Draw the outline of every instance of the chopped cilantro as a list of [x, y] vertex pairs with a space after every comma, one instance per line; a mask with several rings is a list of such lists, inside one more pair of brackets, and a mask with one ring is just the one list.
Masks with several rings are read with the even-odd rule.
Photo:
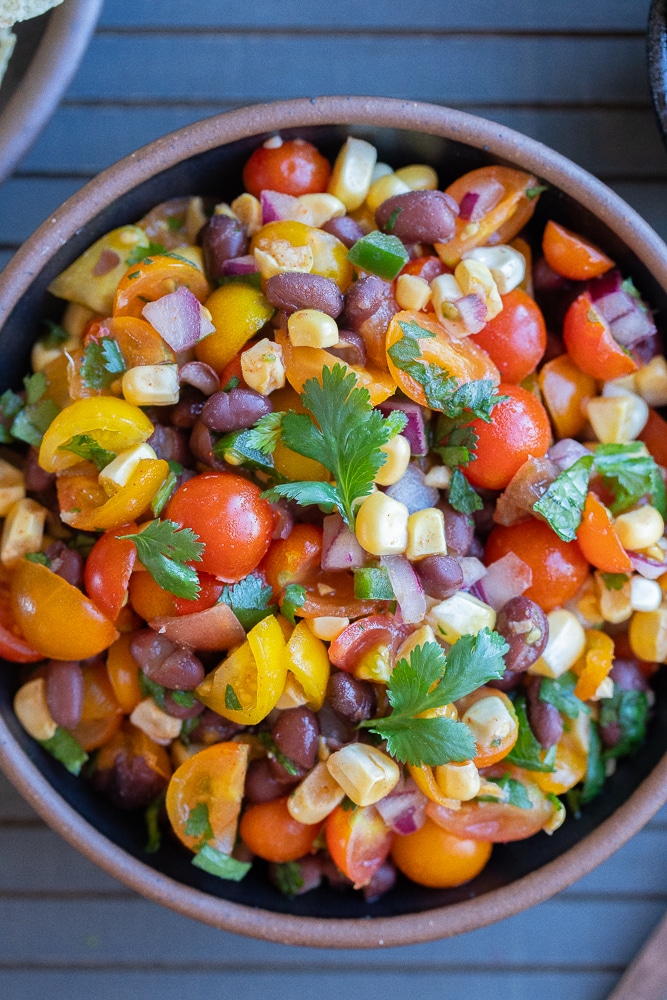
[[195, 696], [191, 690], [179, 690], [178, 689], [170, 691], [174, 703], [180, 706], [180, 707], [188, 709], [194, 707], [195, 701]]
[[261, 417], [252, 428], [248, 429], [246, 440], [247, 446], [266, 455], [272, 454], [281, 437], [283, 412], [279, 411], [273, 411]]
[[228, 683], [225, 690], [225, 707], [230, 710], [237, 711], [242, 710], [242, 705], [232, 685]]
[[283, 615], [292, 625], [296, 624], [295, 619], [295, 615], [304, 605], [306, 598], [306, 591], [304, 587], [298, 584], [288, 584], [285, 590], [281, 604], [281, 611]]
[[594, 459], [591, 455], [581, 457], [569, 468], [560, 473], [534, 505], [533, 510], [543, 516], [562, 541], [573, 541], [582, 518], [582, 513], [586, 499]]
[[273, 869], [273, 874], [276, 886], [283, 894], [289, 897], [295, 897], [304, 886], [304, 881], [300, 864], [296, 861], [287, 862], [276, 864]]
[[62, 727], [58, 726], [53, 736], [46, 740], [40, 741], [41, 746], [63, 765], [73, 775], [78, 776], [84, 763], [89, 759], [88, 755], [72, 734]]
[[[475, 460], [475, 448], [479, 437], [471, 425], [466, 425], [454, 429], [447, 437], [446, 444], [436, 446], [434, 450], [441, 458], [444, 464], [453, 469], [457, 466], [466, 465]], [[438, 435], [439, 440], [445, 435]]]
[[490, 795], [483, 795], [477, 796], [478, 801], [502, 802], [523, 809], [533, 809], [533, 804], [529, 797], [525, 787], [519, 780], [512, 778], [507, 774], [501, 778], [487, 778], [486, 780], [491, 782], [496, 785], [502, 793], [501, 797]]
[[621, 591], [623, 588], [630, 578], [627, 574], [619, 573], [613, 573], [601, 572], [600, 576], [607, 590], [614, 591]]
[[100, 471], [112, 462], [116, 456], [113, 452], [108, 451], [100, 446], [94, 437], [85, 434], [81, 435], [76, 435], [66, 444], [60, 446], [59, 450], [68, 451], [80, 457], [84, 460], [93, 462]]
[[628, 755], [634, 753], [644, 740], [648, 713], [648, 701], [646, 693], [640, 690], [624, 690], [615, 685], [612, 697], [600, 700], [599, 726], [603, 727], [607, 725], [617, 725], [620, 729], [620, 738], [614, 746], [605, 750], [603, 754], [604, 760]]
[[126, 259], [126, 264], [128, 268], [135, 264], [138, 264], [150, 256], [164, 255], [167, 249], [161, 244], [149, 241], [148, 246], [138, 245], [131, 250]]
[[14, 439], [11, 430], [12, 425], [16, 417], [25, 405], [23, 398], [11, 390], [7, 389], [0, 397], [0, 443], [7, 444], [12, 443]]
[[159, 821], [160, 813], [165, 799], [164, 792], [155, 798], [146, 808], [144, 812], [144, 820], [146, 828], [147, 841], [144, 847], [145, 853], [150, 854], [156, 853], [161, 848], [161, 831]]
[[[177, 215], [172, 215], [167, 217], [167, 223], [168, 229], [172, 232], [179, 232], [183, 230], [185, 226], [185, 220]], [[154, 251], [152, 252], [156, 253], [159, 251]]]
[[242, 465], [246, 467], [260, 470], [273, 478], [278, 478], [271, 455], [255, 447], [253, 443], [253, 429], [243, 429], [231, 432], [218, 439], [213, 448], [214, 455], [233, 465]]
[[590, 727], [590, 738], [587, 759], [587, 766], [585, 778], [579, 794], [579, 802], [586, 804], [594, 799], [600, 792], [604, 784], [606, 777], [604, 761], [602, 757], [600, 735], [596, 724], [592, 723]]
[[26, 395], [26, 405], [31, 406], [37, 403], [44, 395], [48, 387], [48, 381], [44, 373], [40, 371], [28, 376], [23, 379]]
[[81, 377], [83, 382], [87, 387], [99, 390], [107, 389], [126, 371], [126, 365], [117, 341], [111, 337], [102, 337], [99, 342], [91, 341], [85, 346], [81, 368]]
[[450, 504], [456, 511], [466, 514], [471, 514], [475, 511], [483, 508], [483, 502], [481, 498], [470, 484], [459, 468], [455, 468], [450, 483], [448, 500]]
[[138, 674], [139, 686], [143, 697], [152, 697], [156, 704], [163, 710], [165, 706], [166, 689], [163, 686], [149, 678], [140, 667]]
[[33, 404], [25, 407], [17, 414], [11, 426], [10, 432], [13, 437], [36, 447], [40, 445], [44, 434], [59, 412], [57, 405], [50, 398], [44, 398]]
[[525, 696], [517, 695], [514, 701], [514, 707], [519, 724], [518, 738], [513, 748], [505, 759], [508, 763], [512, 763], [527, 770], [542, 772], [553, 772], [556, 749], [555, 744], [546, 754], [541, 745], [534, 735], [528, 721]]
[[135, 543], [138, 559], [149, 572], [158, 585], [179, 597], [194, 600], [200, 591], [199, 579], [196, 570], [187, 563], [200, 561], [205, 547], [191, 529], [181, 527], [173, 521], [155, 519], [143, 530], [135, 534], [128, 534], [121, 537]]
[[548, 190], [548, 185], [538, 185], [536, 186], [530, 187], [525, 190], [525, 194], [528, 199], [532, 200], [539, 196], [542, 193]]
[[390, 214], [383, 228], [387, 233], [392, 233], [395, 227], [397, 219], [400, 214], [402, 210], [399, 206]]
[[47, 318], [44, 322], [48, 329], [48, 332], [40, 338], [40, 342], [46, 349], [52, 349], [60, 346], [69, 339], [69, 334], [61, 325]]
[[46, 555], [42, 552], [32, 552], [30, 553], [26, 553], [24, 557], [29, 561], [37, 563], [50, 567], [50, 561]]
[[603, 478], [606, 485], [614, 491], [615, 498], [610, 507], [611, 511], [615, 515], [635, 505], [643, 497], [649, 494], [655, 507], [659, 510], [663, 517], [667, 517], [664, 485], [660, 471], [656, 463], [642, 442], [634, 441], [627, 444], [604, 444], [597, 446], [594, 457], [594, 469]]
[[572, 671], [567, 671], [558, 678], [542, 677], [540, 685], [539, 700], [552, 705], [560, 712], [569, 718], [575, 719], [582, 711], [586, 714], [591, 714], [588, 706], [573, 693], [578, 679]]
[[226, 880], [241, 881], [253, 865], [248, 862], [242, 862], [213, 848], [210, 844], [205, 844], [199, 851], [192, 860], [193, 865], [210, 874]]
[[[276, 612], [277, 607], [270, 603], [272, 595], [271, 588], [265, 585], [262, 579], [258, 574], [253, 573], [230, 586], [226, 584], [218, 600], [229, 605], [239, 620], [246, 632], [251, 630], [261, 620]], [[229, 709], [234, 705], [227, 705]]]
[[223, 388], [222, 386], [222, 391], [227, 392], [232, 389], [237, 388], [240, 384], [240, 379], [236, 376], [232, 376], [229, 380]]
[[188, 816], [185, 825], [185, 833], [204, 842], [213, 838], [214, 834], [210, 822], [208, 806], [205, 802], [201, 802], [189, 810]]
[[287, 773], [293, 776], [298, 776], [300, 772], [299, 767], [288, 757], [280, 751], [270, 733], [266, 732], [262, 732], [257, 735], [259, 740], [267, 750], [268, 756], [274, 759], [281, 764]]

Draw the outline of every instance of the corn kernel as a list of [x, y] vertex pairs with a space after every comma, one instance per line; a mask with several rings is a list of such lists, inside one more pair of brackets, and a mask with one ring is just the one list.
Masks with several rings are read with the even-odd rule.
[[290, 670], [288, 671], [285, 686], [281, 695], [275, 707], [280, 710], [303, 706], [306, 705], [308, 700], [301, 684]]
[[650, 505], [645, 505], [619, 515], [614, 519], [614, 527], [621, 543], [626, 550], [635, 551], [647, 548], [657, 542], [663, 536], [665, 527], [663, 519], [658, 510]]
[[497, 285], [487, 265], [473, 259], [464, 259], [457, 265], [454, 273], [456, 280], [461, 288], [464, 295], [475, 294], [484, 300], [487, 310], [486, 321], [491, 320], [501, 312], [503, 308], [502, 300], [499, 293]]
[[19, 688], [14, 699], [14, 711], [19, 721], [27, 733], [33, 738], [41, 742], [51, 739], [55, 734], [57, 726], [51, 715], [48, 705], [46, 694], [46, 678], [40, 677], [30, 680]]
[[372, 805], [390, 793], [399, 781], [400, 771], [395, 761], [386, 754], [374, 747], [360, 743], [352, 743], [331, 754], [325, 765], [346, 794], [356, 805], [363, 806]]
[[650, 407], [661, 407], [667, 405], [667, 361], [663, 355], [657, 355], [644, 366], [639, 369], [635, 374], [636, 391]]
[[[640, 397], [627, 391], [615, 390], [621, 394], [596, 397], [589, 400], [586, 406], [587, 415], [596, 436], [601, 443], [625, 444], [636, 439], [646, 424], [648, 417], [648, 406]], [[607, 392], [614, 391], [607, 388]]]
[[477, 745], [487, 747], [496, 745], [509, 737], [517, 729], [517, 723], [510, 713], [502, 699], [496, 695], [490, 695], [479, 699], [470, 706], [463, 714], [461, 721], [470, 728]]
[[254, 235], [262, 226], [263, 222], [261, 203], [256, 197], [246, 192], [242, 194], [232, 201], [231, 208], [236, 216], [245, 226], [250, 236]]
[[314, 263], [313, 249], [309, 246], [293, 247], [287, 240], [277, 239], [271, 242], [269, 248], [255, 248], [253, 252], [257, 266], [261, 275], [265, 280], [277, 274], [288, 272], [310, 273]]
[[630, 578], [626, 579], [620, 589], [614, 589], [607, 587], [602, 573], [595, 572], [594, 576], [600, 611], [603, 621], [613, 624], [618, 624], [628, 620], [632, 616], [631, 593], [631, 587]]
[[408, 545], [408, 509], [405, 505], [381, 492], [375, 492], [364, 499], [358, 509], [356, 523], [356, 537], [362, 547], [368, 552], [377, 556], [403, 553]]
[[667, 660], [667, 606], [662, 605], [657, 610], [649, 612], [635, 612], [630, 622], [628, 633], [631, 649], [635, 656], [644, 661], [662, 663]]
[[383, 202], [391, 197], [401, 194], [408, 193], [411, 189], [393, 172], [379, 178], [372, 183], [366, 197], [366, 204], [370, 211], [374, 213]]
[[410, 634], [400, 645], [396, 653], [396, 660], [407, 659], [412, 651], [419, 646], [423, 646], [427, 643], [436, 641], [434, 632], [431, 626], [427, 624], [420, 627]]
[[287, 800], [287, 808], [292, 818], [301, 823], [310, 825], [322, 822], [329, 814], [344, 798], [345, 792], [324, 762], [319, 762], [315, 766], [291, 794]]
[[425, 474], [424, 481], [426, 486], [434, 487], [440, 489], [448, 489], [450, 485], [452, 476], [452, 470], [448, 467], [444, 465], [435, 465]]
[[142, 460], [150, 459], [157, 460], [157, 455], [153, 448], [145, 442], [119, 453], [114, 460], [99, 473], [99, 482], [110, 496], [117, 492], [125, 486]]
[[395, 171], [396, 175], [413, 191], [420, 190], [438, 190], [438, 176], [435, 170], [431, 166], [424, 164], [412, 164], [400, 168]]
[[176, 739], [169, 748], [169, 756], [174, 769], [175, 770], [192, 757], [205, 748], [205, 744], [189, 741], [187, 747], [180, 739]]
[[481, 783], [479, 772], [473, 761], [468, 761], [461, 764], [455, 763], [449, 763], [437, 766], [434, 771], [437, 784], [445, 796], [460, 801], [469, 801], [479, 794]]
[[336, 345], [339, 340], [339, 331], [336, 322], [332, 317], [317, 309], [300, 309], [289, 315], [287, 322], [289, 340], [295, 346], [303, 346], [317, 348], [325, 348]]
[[319, 616], [311, 619], [305, 619], [307, 625], [312, 634], [316, 637], [324, 641], [333, 641], [340, 635], [349, 624], [349, 618], [333, 616]]
[[241, 358], [241, 366], [243, 377], [248, 386], [266, 397], [275, 390], [284, 387], [286, 378], [282, 346], [264, 338], [242, 353]]
[[612, 697], [614, 692], [614, 680], [610, 677], [605, 677], [600, 683], [594, 694], [591, 696], [590, 701], [597, 701]]
[[393, 667], [391, 649], [387, 644], [379, 643], [362, 654], [356, 664], [354, 670], [355, 677], [378, 684], [387, 684], [390, 678]]
[[411, 456], [411, 447], [407, 438], [399, 433], [379, 448], [388, 457], [385, 463], [378, 471], [373, 482], [382, 486], [388, 486], [397, 483], [404, 475], [408, 467]]
[[408, 543], [406, 551], [406, 556], [409, 560], [416, 561], [430, 555], [447, 554], [447, 548], [445, 534], [444, 513], [436, 507], [425, 508], [410, 515], [408, 519]]
[[87, 325], [90, 320], [96, 313], [88, 307], [76, 302], [69, 302], [61, 319], [61, 325], [71, 337], [80, 340]]
[[348, 212], [360, 207], [365, 200], [371, 184], [372, 176], [377, 159], [377, 150], [368, 142], [349, 136], [336, 158], [328, 186], [328, 191], [343, 202]]
[[567, 812], [566, 808], [561, 800], [553, 796], [554, 811], [549, 818], [543, 825], [541, 830], [550, 836], [562, 826], [566, 818]]
[[[191, 263], [199, 270], [203, 272], [204, 270], [203, 252], [201, 247], [194, 245], [189, 246], [180, 246], [178, 249], [178, 255]], [[210, 320], [210, 313], [208, 317]]]
[[152, 697], [147, 697], [134, 708], [129, 718], [131, 723], [141, 730], [158, 744], [168, 746], [181, 733], [182, 721], [170, 715], [161, 709], [155, 702]]
[[416, 275], [400, 274], [395, 282], [395, 296], [397, 304], [404, 310], [413, 310], [418, 311], [423, 310], [431, 299], [431, 287], [426, 280]]
[[386, 163], [378, 161], [374, 166], [371, 178], [371, 185], [377, 180], [382, 177], [394, 173], [392, 167]]
[[129, 369], [122, 376], [122, 392], [125, 399], [137, 406], [166, 405], [173, 405], [178, 402], [179, 396], [178, 366], [173, 363], [152, 365], [140, 365]]
[[583, 627], [573, 613], [565, 609], [560, 608], [550, 612], [547, 616], [549, 624], [549, 635], [547, 644], [540, 658], [529, 669], [529, 673], [553, 678], [557, 678], [570, 669], [583, 654], [586, 647], [586, 639]]
[[300, 195], [298, 199], [299, 209], [305, 211], [303, 221], [312, 226], [319, 228], [330, 219], [346, 215], [345, 205], [340, 199], [329, 193], [323, 192]]
[[505, 295], [522, 284], [526, 273], [526, 260], [522, 253], [509, 245], [500, 245], [491, 247], [487, 246], [474, 248], [463, 254], [462, 260], [473, 260], [486, 266], [489, 270], [495, 282], [500, 295]]
[[54, 346], [48, 346], [44, 340], [37, 340], [33, 346], [31, 353], [31, 365], [34, 372], [42, 371], [52, 362], [66, 352], [77, 348], [80, 343], [80, 336], [75, 336], [70, 334], [64, 341]]
[[12, 506], [18, 501], [23, 499], [26, 493], [25, 482], [23, 472], [4, 459], [0, 457], [0, 517], [6, 516]]
[[14, 568], [26, 554], [38, 552], [41, 548], [43, 539], [44, 527], [47, 511], [44, 507], [31, 498], [24, 498], [17, 501], [10, 509], [5, 520], [0, 541], [0, 561], [4, 567]]
[[469, 593], [460, 591], [453, 595], [432, 608], [429, 613], [429, 620], [435, 631], [446, 643], [453, 644], [463, 635], [470, 634], [476, 635], [483, 628], [495, 629], [496, 613], [494, 609]]
[[633, 611], [643, 611], [647, 612], [657, 610], [660, 606], [662, 602], [662, 589], [660, 585], [657, 581], [644, 578], [636, 574], [631, 577], [630, 584], [630, 598], [631, 606]]

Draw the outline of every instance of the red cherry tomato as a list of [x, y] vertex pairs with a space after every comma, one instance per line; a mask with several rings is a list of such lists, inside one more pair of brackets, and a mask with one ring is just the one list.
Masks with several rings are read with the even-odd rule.
[[186, 615], [205, 610], [216, 604], [223, 589], [223, 584], [210, 574], [203, 572], [198, 572], [200, 589], [197, 598], [191, 601], [185, 598], [174, 597], [174, 604], [177, 615]]
[[348, 672], [353, 672], [357, 663], [366, 652], [380, 645], [392, 645], [397, 637], [404, 638], [401, 627], [392, 615], [378, 614], [359, 619], [347, 626], [331, 644], [329, 650], [329, 660], [337, 667]]
[[420, 277], [430, 283], [436, 277], [445, 273], [451, 273], [452, 269], [443, 263], [438, 257], [430, 255], [426, 255], [411, 259], [403, 268], [400, 273]]
[[475, 336], [476, 343], [486, 351], [499, 369], [503, 381], [516, 384], [520, 382], [535, 370], [545, 351], [547, 339], [546, 327], [541, 310], [530, 296], [519, 287], [502, 297], [503, 309], [495, 318], [489, 321], [479, 334]]
[[551, 429], [547, 413], [540, 401], [531, 393], [516, 385], [501, 383], [498, 387], [497, 394], [510, 397], [493, 408], [490, 424], [477, 417], [471, 425], [478, 437], [475, 449], [476, 458], [464, 470], [466, 476], [473, 486], [495, 490], [503, 490], [528, 457], [542, 457], [548, 450], [551, 439]]
[[489, 565], [501, 558], [509, 552], [513, 552], [531, 568], [533, 573], [533, 583], [525, 592], [525, 596], [536, 602], [547, 612], [567, 602], [575, 596], [583, 584], [589, 572], [589, 565], [576, 541], [570, 542], [562, 541], [546, 522], [532, 518], [516, 525], [495, 527], [488, 537], [485, 554], [485, 563]]
[[295, 196], [326, 191], [332, 167], [323, 155], [310, 143], [301, 139], [283, 141], [280, 145], [268, 147], [264, 144], [252, 153], [243, 170], [243, 180], [246, 190], [258, 198], [262, 190], [272, 190]]
[[129, 581], [136, 562], [136, 549], [134, 542], [125, 540], [119, 536], [137, 532], [137, 525], [133, 523], [120, 528], [111, 530], [102, 535], [94, 545], [89, 555], [84, 568], [84, 583], [86, 592], [104, 614], [113, 621], [116, 620], [127, 598]]
[[379, 813], [374, 806], [345, 808], [341, 805], [335, 808], [329, 815], [325, 823], [325, 832], [327, 848], [335, 864], [354, 884], [355, 889], [368, 884], [389, 855], [394, 837], [393, 833], [388, 829]]
[[631, 355], [614, 340], [608, 324], [596, 308], [588, 292], [584, 292], [571, 304], [565, 316], [563, 327], [563, 338], [568, 354], [581, 371], [597, 379], [604, 381], [621, 377], [636, 371], [637, 365]]
[[256, 568], [268, 549], [274, 527], [273, 512], [268, 502], [262, 499], [259, 487], [240, 476], [229, 473], [207, 472], [192, 478], [179, 487], [170, 500], [165, 512], [165, 517], [193, 530], [205, 545], [203, 557], [196, 567], [227, 583], [237, 582]]

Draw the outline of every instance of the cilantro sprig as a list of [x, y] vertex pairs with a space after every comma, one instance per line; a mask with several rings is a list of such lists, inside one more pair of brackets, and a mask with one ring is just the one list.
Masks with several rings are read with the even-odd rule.
[[155, 519], [141, 532], [121, 536], [126, 540], [133, 541], [136, 547], [138, 559], [149, 572], [157, 584], [176, 596], [192, 600], [196, 598], [200, 590], [199, 580], [196, 570], [187, 563], [201, 561], [205, 546], [191, 528], [183, 528], [171, 520], [163, 520]]
[[102, 337], [99, 342], [91, 341], [85, 346], [81, 367], [81, 377], [85, 385], [91, 388], [99, 390], [108, 389], [126, 370], [125, 362], [117, 341], [111, 337]]
[[[277, 606], [271, 603], [272, 593], [271, 588], [265, 585], [262, 579], [258, 574], [253, 573], [232, 585], [225, 585], [218, 601], [229, 605], [245, 630], [249, 631], [263, 619], [277, 611]], [[227, 707], [236, 707], [232, 705]]]
[[400, 660], [392, 672], [387, 687], [388, 698], [393, 710], [389, 716], [364, 721], [359, 724], [386, 739], [388, 752], [402, 763], [435, 766], [453, 761], [466, 761], [475, 756], [476, 748], [472, 732], [465, 724], [446, 717], [424, 717], [424, 713], [444, 706], [463, 697], [492, 679], [500, 679], [505, 669], [503, 657], [509, 648], [501, 635], [484, 628], [476, 635], [465, 635], [455, 643], [446, 655], [437, 643], [429, 642], [412, 650], [409, 659]]
[[279, 484], [266, 491], [262, 496], [273, 501], [283, 498], [293, 500], [302, 505], [320, 504], [328, 513], [338, 510], [350, 529], [354, 531], [354, 502], [370, 494], [375, 476], [387, 458], [379, 448], [405, 427], [406, 416], [398, 410], [385, 417], [371, 405], [369, 390], [357, 385], [355, 376], [342, 365], [322, 369], [322, 384], [315, 377], [305, 383], [301, 401], [312, 416], [291, 412], [283, 414], [281, 422], [281, 439], [288, 448], [323, 465], [333, 475], [334, 483], [305, 481]]

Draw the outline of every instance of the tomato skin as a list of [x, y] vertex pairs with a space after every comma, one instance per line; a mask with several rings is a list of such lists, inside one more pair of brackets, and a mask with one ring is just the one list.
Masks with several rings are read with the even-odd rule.
[[478, 840], [457, 837], [440, 827], [428, 817], [423, 826], [412, 834], [395, 837], [391, 852], [392, 859], [401, 872], [413, 881], [432, 888], [445, 888], [456, 887], [469, 881], [478, 875], [489, 860], [492, 849], [491, 843]]
[[639, 435], [639, 440], [643, 441], [652, 456], [658, 464], [664, 467], [667, 466], [667, 421], [654, 409], [650, 406], [649, 411], [649, 416], [646, 424]]
[[340, 669], [352, 673], [361, 657], [370, 650], [383, 644], [392, 645], [397, 637], [403, 638], [400, 626], [392, 615], [377, 614], [362, 618], [348, 625], [332, 643], [329, 648], [329, 658], [332, 664]]
[[0, 585], [0, 657], [15, 663], [29, 663], [36, 662], [44, 658], [42, 654], [29, 645], [18, 633], [11, 608], [9, 586], [3, 581]]
[[312, 569], [320, 564], [322, 549], [322, 529], [314, 525], [297, 523], [288, 537], [274, 542], [271, 546], [261, 565], [260, 569], [276, 596], [291, 583], [301, 583]]
[[96, 541], [89, 555], [84, 568], [84, 583], [86, 592], [103, 613], [112, 621], [116, 620], [127, 597], [129, 582], [136, 560], [136, 545], [117, 536], [137, 532], [137, 524], [131, 524], [107, 532]]
[[475, 451], [476, 459], [462, 470], [473, 486], [496, 490], [504, 489], [529, 456], [542, 457], [547, 453], [551, 439], [551, 430], [548, 415], [539, 400], [524, 388], [507, 383], [501, 383], [498, 387], [498, 394], [510, 397], [492, 409], [492, 419], [489, 424], [480, 418], [475, 419], [470, 425], [478, 436]]
[[564, 543], [545, 522], [532, 518], [516, 525], [495, 527], [488, 537], [485, 554], [485, 564], [489, 565], [511, 551], [529, 565], [533, 572], [533, 583], [525, 592], [525, 596], [539, 604], [546, 613], [565, 603], [576, 595], [588, 575], [589, 565], [576, 541]]
[[518, 384], [535, 370], [545, 351], [547, 339], [545, 322], [540, 308], [530, 296], [519, 287], [502, 297], [503, 309], [475, 337], [476, 343], [488, 353], [500, 372], [503, 382]]
[[221, 742], [206, 748], [186, 760], [172, 775], [167, 791], [166, 807], [170, 822], [178, 838], [190, 849], [196, 851], [201, 839], [188, 831], [188, 821], [191, 811], [203, 802], [208, 808], [208, 816], [213, 835], [209, 842], [214, 848], [230, 855], [235, 842], [237, 822], [242, 799], [248, 756], [248, 745], [230, 742]]
[[327, 848], [335, 864], [354, 884], [355, 890], [368, 884], [389, 855], [394, 837], [392, 831], [387, 828], [379, 813], [374, 806], [360, 806], [350, 809], [346, 809], [339, 805], [330, 813], [325, 822], [325, 832]]
[[249, 849], [259, 857], [271, 862], [280, 863], [296, 860], [311, 851], [315, 840], [319, 832], [321, 824], [308, 825], [300, 823], [291, 816], [287, 808], [288, 796], [255, 804], [247, 809], [241, 818], [239, 829], [240, 837]]
[[584, 281], [601, 275], [613, 267], [614, 262], [594, 245], [582, 237], [549, 219], [545, 227], [542, 243], [543, 252], [547, 263], [557, 274], [574, 281]]
[[267, 551], [274, 529], [273, 512], [268, 502], [262, 499], [259, 487], [240, 476], [230, 473], [208, 472], [194, 477], [179, 487], [170, 500], [164, 516], [183, 526], [194, 530], [206, 547], [197, 568], [212, 575], [226, 583], [233, 583], [243, 578], [256, 568]]
[[565, 316], [563, 327], [563, 338], [568, 354], [581, 371], [601, 381], [618, 378], [636, 371], [638, 366], [632, 357], [614, 340], [608, 324], [597, 310], [588, 292], [583, 292], [570, 306]]
[[200, 588], [197, 598], [191, 600], [174, 596], [173, 601], [176, 615], [189, 615], [213, 607], [217, 602], [223, 590], [223, 584], [210, 574], [203, 572], [197, 572]]
[[324, 156], [309, 142], [299, 139], [282, 141], [281, 145], [271, 148], [262, 146], [254, 150], [243, 168], [243, 182], [246, 190], [256, 197], [260, 196], [262, 190], [271, 190], [295, 196], [325, 191], [331, 174], [331, 166]]
[[587, 495], [580, 525], [577, 531], [577, 541], [585, 557], [593, 566], [605, 572], [629, 574], [633, 573], [633, 566], [627, 553], [621, 544], [613, 524], [608, 509], [590, 491]]

